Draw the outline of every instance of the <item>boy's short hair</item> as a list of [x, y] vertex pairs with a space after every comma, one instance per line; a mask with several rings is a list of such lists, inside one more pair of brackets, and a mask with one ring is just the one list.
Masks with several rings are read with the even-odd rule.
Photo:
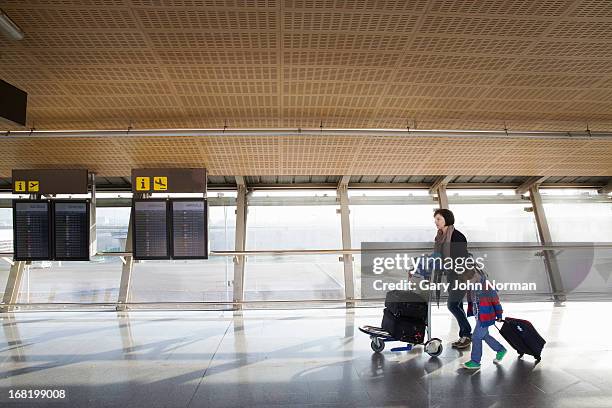
[[451, 210], [441, 208], [437, 209], [436, 209], [434, 213], [434, 217], [439, 214], [440, 215], [444, 218], [446, 227], [447, 226], [454, 225], [455, 220], [454, 215]]

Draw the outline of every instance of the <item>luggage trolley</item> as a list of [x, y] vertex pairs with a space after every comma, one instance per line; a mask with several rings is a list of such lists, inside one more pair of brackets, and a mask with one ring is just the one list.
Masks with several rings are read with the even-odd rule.
[[[395, 347], [391, 348], [391, 352], [410, 351], [417, 345], [424, 345], [424, 351], [432, 357], [439, 356], [443, 351], [442, 339], [431, 337], [431, 290], [428, 289], [427, 306], [426, 337], [427, 341], [421, 342], [407, 342], [406, 346], [400, 347]], [[359, 327], [359, 330], [369, 336], [371, 340], [371, 347], [374, 352], [379, 353], [383, 351], [387, 342], [398, 342], [403, 341], [393, 337], [390, 333], [377, 326], [364, 325]], [[427, 275], [426, 271], [419, 271], [414, 274], [409, 275], [411, 280], [414, 277], [420, 277], [422, 281]]]

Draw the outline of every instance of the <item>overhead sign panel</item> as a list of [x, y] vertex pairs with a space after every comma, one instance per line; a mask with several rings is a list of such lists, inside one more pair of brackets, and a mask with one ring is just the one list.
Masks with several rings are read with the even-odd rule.
[[88, 169], [29, 169], [25, 170], [13, 169], [12, 173], [13, 189], [13, 194], [88, 194]]
[[202, 168], [160, 168], [158, 169], [132, 169], [131, 175], [132, 191], [135, 193], [204, 193], [206, 190], [206, 170]]

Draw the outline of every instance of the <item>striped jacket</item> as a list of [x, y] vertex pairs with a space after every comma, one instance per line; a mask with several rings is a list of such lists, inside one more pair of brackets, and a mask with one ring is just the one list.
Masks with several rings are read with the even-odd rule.
[[503, 310], [496, 290], [492, 288], [487, 288], [486, 283], [486, 279], [482, 279], [481, 282], [483, 287], [482, 290], [472, 290], [468, 291], [467, 296], [468, 305], [467, 316], [472, 316], [476, 315], [479, 322], [482, 327], [486, 327], [494, 324], [497, 318], [502, 318]]

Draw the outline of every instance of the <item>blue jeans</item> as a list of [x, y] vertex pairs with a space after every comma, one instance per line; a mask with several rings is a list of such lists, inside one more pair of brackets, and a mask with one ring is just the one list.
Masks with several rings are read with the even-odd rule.
[[453, 315], [457, 321], [459, 326], [459, 337], [471, 337], [471, 327], [463, 307], [463, 300], [464, 292], [456, 291], [449, 291], [449, 295], [447, 303], [447, 308]]
[[488, 331], [488, 326], [483, 328], [477, 320], [472, 338], [471, 360], [479, 364], [482, 356], [482, 345], [483, 339], [494, 351], [498, 352], [505, 349], [497, 340], [490, 335]]

